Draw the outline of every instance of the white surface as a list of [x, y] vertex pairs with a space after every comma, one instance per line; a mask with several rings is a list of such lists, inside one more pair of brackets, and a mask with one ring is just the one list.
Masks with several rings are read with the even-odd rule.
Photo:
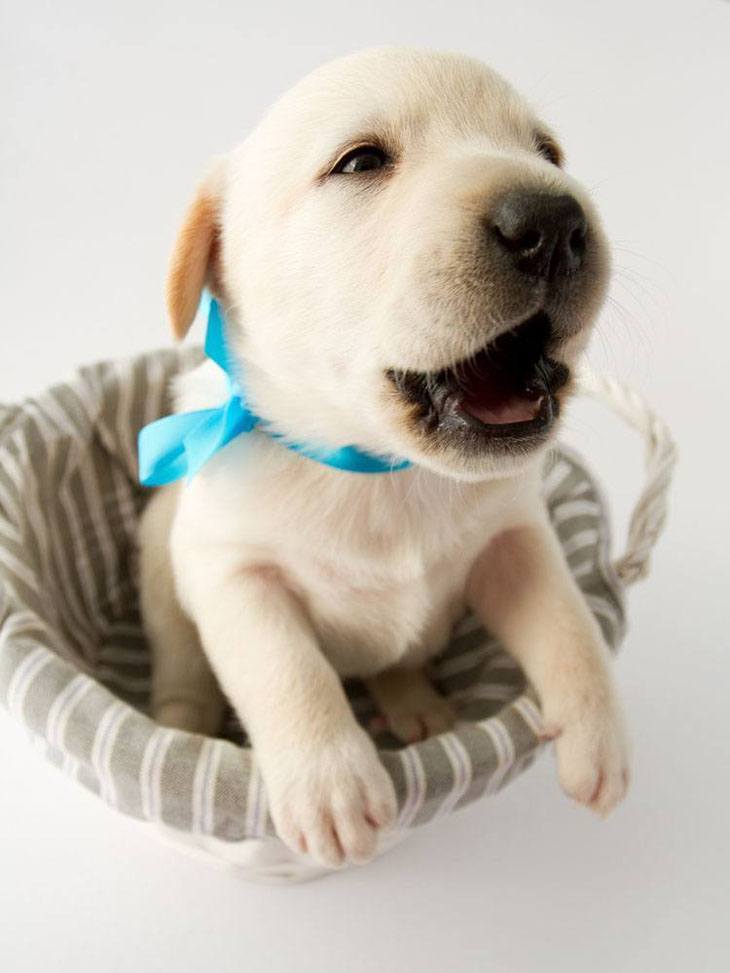
[[[26, 2], [2, 7], [0, 94], [2, 116], [0, 273], [2, 280], [0, 398], [9, 399], [41, 388], [85, 360], [126, 354], [166, 342], [161, 293], [165, 262], [180, 213], [207, 158], [237, 141], [277, 93], [321, 59], [374, 43], [410, 43], [463, 49], [493, 63], [529, 94], [564, 136], [572, 171], [592, 187], [616, 247], [617, 278], [595, 347], [594, 362], [636, 383], [671, 422], [682, 450], [670, 524], [651, 578], [631, 595], [631, 629], [617, 668], [635, 740], [635, 783], [626, 805], [605, 824], [570, 806], [558, 791], [549, 758], [501, 795], [423, 831], [373, 866], [291, 889], [252, 886], [158, 844], [44, 763], [4, 714], [0, 718], [0, 964], [5, 973], [54, 969], [122, 971], [424, 971], [711, 971], [727, 969], [730, 952], [727, 822], [728, 782], [728, 506], [724, 446], [728, 409], [730, 180], [730, 4], [717, 0], [591, 3], [579, 0], [323, 3], [249, 6], [241, 2], [96, 4]], [[568, 427], [603, 474], [621, 528], [640, 473], [639, 447], [594, 406], [576, 408]]]

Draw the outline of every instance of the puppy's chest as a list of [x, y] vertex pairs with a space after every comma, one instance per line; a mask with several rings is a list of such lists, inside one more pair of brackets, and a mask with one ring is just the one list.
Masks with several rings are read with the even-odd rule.
[[514, 485], [506, 484], [455, 486], [425, 475], [400, 474], [396, 477], [347, 477], [326, 474], [313, 465], [283, 466], [281, 450], [270, 455], [278, 464], [267, 466], [266, 443], [259, 443], [255, 451], [239, 443], [224, 462], [222, 456], [184, 495], [179, 526], [201, 538], [210, 556], [224, 558], [232, 569], [261, 565], [276, 567], [281, 580], [303, 605], [323, 652], [342, 676], [367, 676], [398, 664], [418, 665], [446, 646], [452, 627], [465, 611], [464, 594], [467, 578], [479, 550], [514, 516]]
[[299, 533], [305, 543], [280, 545], [277, 558], [288, 582], [304, 605], [325, 653], [341, 676], [368, 676], [397, 664], [418, 665], [438, 652], [447, 642], [455, 622], [463, 615], [465, 582], [473, 562], [484, 541], [483, 524], [469, 536], [464, 524], [444, 525], [434, 511], [416, 517], [386, 511], [383, 522], [361, 510], [346, 524], [336, 510], [318, 520], [316, 531]]
[[463, 594], [467, 570], [466, 560], [460, 564], [447, 559], [418, 567], [414, 563], [408, 572], [401, 563], [397, 569], [374, 565], [368, 572], [358, 563], [348, 564], [346, 559], [332, 560], [320, 551], [303, 562], [298, 559], [285, 564], [287, 578], [305, 607], [318, 636], [322, 649], [339, 673], [346, 676], [368, 676], [397, 664], [418, 665], [439, 651], [446, 643], [453, 625], [464, 612]]

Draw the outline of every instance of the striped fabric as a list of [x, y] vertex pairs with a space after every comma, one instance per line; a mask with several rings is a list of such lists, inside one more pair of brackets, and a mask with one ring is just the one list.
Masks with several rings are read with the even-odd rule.
[[[232, 715], [222, 739], [211, 739], [158, 726], [147, 715], [150, 674], [149, 656], [139, 619], [135, 578], [135, 535], [138, 516], [148, 494], [136, 485], [135, 445], [138, 428], [169, 410], [167, 391], [172, 374], [196, 360], [198, 353], [167, 351], [142, 356], [126, 363], [103, 363], [83, 369], [76, 378], [16, 407], [0, 407], [0, 698], [55, 763], [122, 813], [196, 835], [232, 842], [273, 833], [261, 777], [244, 734]], [[406, 748], [385, 734], [376, 740], [399, 797], [399, 827], [409, 829], [500, 789], [531, 762], [539, 748], [540, 713], [518, 667], [470, 617], [455, 630], [452, 643], [433, 666], [434, 680], [456, 707], [461, 720], [453, 731]], [[610, 644], [616, 647], [623, 633], [624, 615], [620, 589], [607, 558], [608, 542], [605, 512], [596, 487], [577, 458], [562, 450], [553, 455], [546, 470], [545, 491], [553, 521], [573, 571]], [[366, 725], [373, 713], [372, 703], [359, 684], [347, 685], [355, 715]]]

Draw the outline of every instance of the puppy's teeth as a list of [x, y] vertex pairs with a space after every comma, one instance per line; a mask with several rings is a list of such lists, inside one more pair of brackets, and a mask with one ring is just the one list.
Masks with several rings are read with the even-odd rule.
[[435, 408], [439, 411], [444, 411], [448, 406], [449, 400], [453, 398], [453, 394], [444, 385], [439, 385], [431, 394], [432, 401]]

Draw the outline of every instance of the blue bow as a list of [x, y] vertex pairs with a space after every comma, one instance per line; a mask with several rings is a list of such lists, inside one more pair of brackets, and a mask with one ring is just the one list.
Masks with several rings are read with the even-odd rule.
[[350, 445], [335, 449], [293, 442], [267, 429], [262, 421], [247, 405], [244, 390], [226, 342], [224, 317], [217, 300], [210, 298], [205, 353], [228, 375], [230, 394], [228, 400], [220, 407], [167, 416], [148, 424], [140, 430], [138, 440], [139, 478], [142, 485], [150, 487], [159, 486], [179, 479], [184, 476], [191, 477], [218, 451], [234, 438], [258, 427], [288, 448], [322, 464], [349, 472], [362, 473], [388, 473], [408, 468], [412, 464], [405, 460], [387, 460]]

